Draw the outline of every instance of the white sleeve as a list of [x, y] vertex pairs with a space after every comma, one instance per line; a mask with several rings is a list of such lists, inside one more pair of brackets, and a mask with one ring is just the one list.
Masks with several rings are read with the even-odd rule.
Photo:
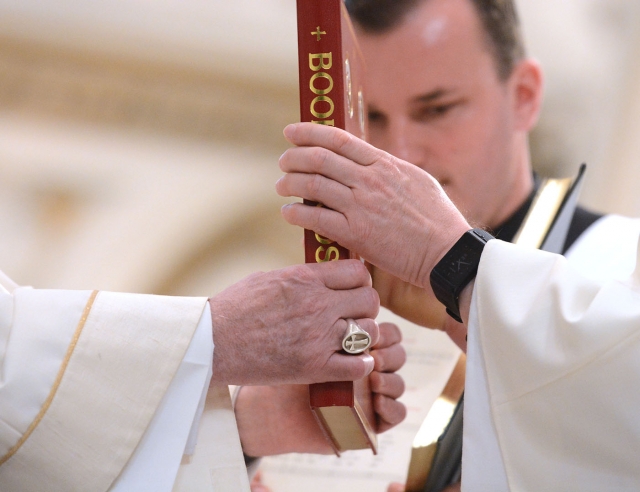
[[570, 268], [564, 258], [539, 251], [526, 250], [498, 241], [490, 241], [483, 254], [473, 294], [469, 328], [462, 477], [463, 490], [539, 490], [552, 491], [581, 490], [640, 490], [640, 476], [637, 472], [637, 457], [640, 452], [640, 419], [636, 416], [640, 403], [640, 393], [636, 391], [640, 370], [640, 276], [637, 272], [625, 281], [598, 282], [587, 279]]
[[199, 403], [206, 392], [212, 359], [211, 323], [206, 298], [185, 298], [109, 293], [12, 288], [3, 280], [0, 295], [0, 490], [107, 490], [118, 481], [131, 491], [127, 483], [153, 483], [154, 490], [170, 490], [196, 416]]
[[171, 491], [184, 453], [191, 454], [195, 445], [197, 430], [211, 376], [213, 349], [212, 327], [210, 309], [205, 309], [184, 358], [159, 407], [135, 452], [120, 476], [111, 489], [115, 492], [138, 490]]

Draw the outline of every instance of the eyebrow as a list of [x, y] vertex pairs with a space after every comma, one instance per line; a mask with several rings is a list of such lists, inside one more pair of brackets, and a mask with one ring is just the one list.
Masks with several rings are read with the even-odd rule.
[[[419, 96], [414, 97], [411, 101], [411, 104], [423, 104], [428, 103], [439, 100], [444, 97], [449, 95], [452, 91], [446, 89], [440, 88], [432, 91]], [[370, 103], [367, 105], [367, 109], [370, 114], [375, 113], [384, 113], [374, 105]]]
[[438, 89], [416, 97], [411, 101], [414, 103], [427, 103], [441, 98], [447, 95], [448, 91], [444, 89]]

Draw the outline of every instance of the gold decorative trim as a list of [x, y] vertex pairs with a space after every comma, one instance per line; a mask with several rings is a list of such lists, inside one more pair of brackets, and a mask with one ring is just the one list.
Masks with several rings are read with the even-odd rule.
[[24, 434], [10, 450], [0, 460], [0, 467], [13, 456], [30, 436], [42, 420], [53, 400], [60, 385], [65, 372], [83, 329], [97, 295], [99, 291], [93, 291], [85, 307], [81, 318], [76, 329], [50, 392], [39, 412]]

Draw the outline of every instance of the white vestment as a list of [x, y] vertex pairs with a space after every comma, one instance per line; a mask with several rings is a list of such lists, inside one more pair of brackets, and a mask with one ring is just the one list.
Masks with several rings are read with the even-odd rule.
[[468, 336], [464, 421], [462, 485], [464, 491], [640, 491], [640, 303], [639, 220], [608, 216], [594, 223], [568, 251], [567, 258], [543, 252], [523, 249], [500, 241], [489, 241], [482, 256], [472, 298]]
[[42, 290], [18, 287], [0, 272], [0, 490], [23, 491], [219, 491], [230, 492], [248, 490], [248, 481], [227, 388], [209, 388], [213, 350], [210, 314], [206, 298], [187, 298], [80, 291]]

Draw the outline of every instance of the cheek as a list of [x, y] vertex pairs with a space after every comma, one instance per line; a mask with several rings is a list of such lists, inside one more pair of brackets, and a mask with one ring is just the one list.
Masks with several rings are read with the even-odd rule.
[[[494, 202], [499, 196], [498, 190], [504, 186], [500, 183], [509, 182], [512, 169], [510, 155], [510, 141], [504, 122], [494, 115], [485, 114], [477, 118], [470, 117], [465, 121], [459, 121], [457, 128], [449, 137], [447, 146], [441, 148], [441, 156], [445, 157], [447, 164], [445, 174], [451, 181], [451, 185], [445, 188], [451, 199], [468, 220], [475, 222], [479, 225], [486, 225]], [[450, 138], [453, 133], [457, 138]]]
[[379, 128], [382, 125], [369, 123], [369, 128], [367, 141], [372, 145], [377, 148], [388, 152], [388, 146], [386, 140], [387, 140], [386, 133], [383, 128]]

